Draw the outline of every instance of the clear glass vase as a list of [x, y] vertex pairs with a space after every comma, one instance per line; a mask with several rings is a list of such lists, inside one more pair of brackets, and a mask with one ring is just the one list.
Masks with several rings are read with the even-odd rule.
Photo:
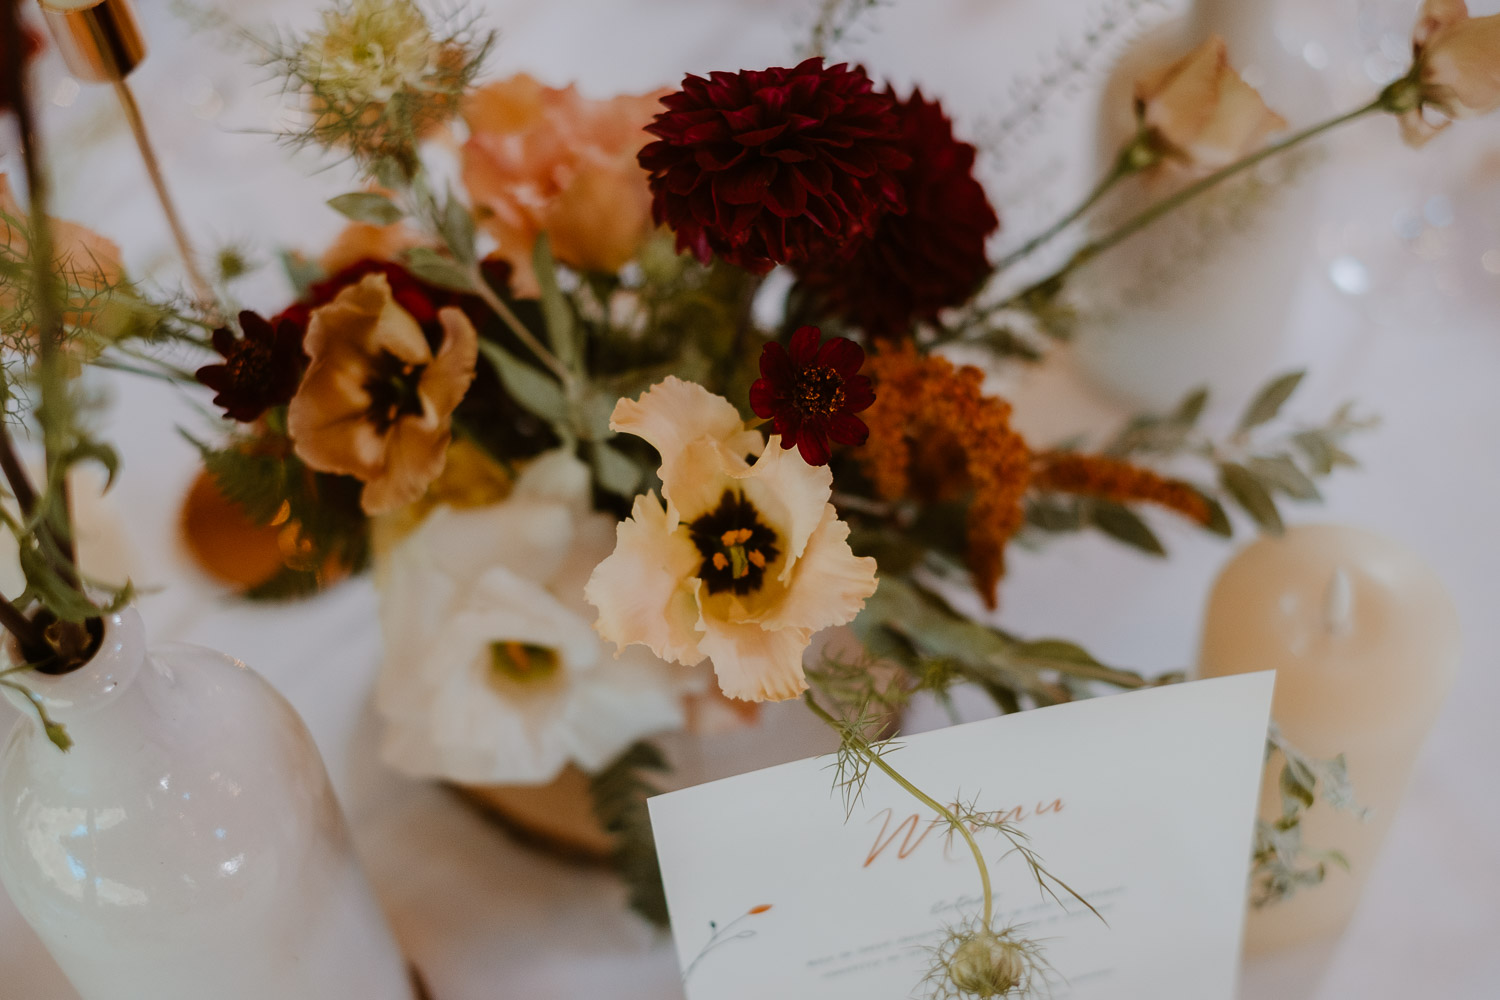
[[0, 752], [0, 881], [84, 1000], [412, 1000], [413, 994], [398, 948], [352, 851], [343, 819], [318, 752], [306, 728], [289, 704], [244, 664], [209, 649], [172, 643], [147, 650], [140, 616], [130, 609], [107, 618], [103, 646], [88, 666], [63, 676], [26, 675], [25, 680], [76, 742], [66, 754], [50, 743], [29, 707]]

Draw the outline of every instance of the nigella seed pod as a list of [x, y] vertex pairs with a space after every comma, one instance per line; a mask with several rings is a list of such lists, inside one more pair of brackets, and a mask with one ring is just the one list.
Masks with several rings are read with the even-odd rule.
[[984, 1000], [1012, 995], [1023, 990], [1028, 976], [1029, 965], [1024, 944], [984, 928], [966, 937], [954, 950], [947, 964], [947, 973], [951, 984], [961, 996], [974, 997]]

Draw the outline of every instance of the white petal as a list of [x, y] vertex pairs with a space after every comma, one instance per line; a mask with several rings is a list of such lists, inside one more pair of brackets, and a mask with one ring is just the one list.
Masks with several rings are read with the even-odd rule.
[[767, 629], [798, 628], [816, 632], [831, 626], [845, 624], [853, 620], [876, 589], [876, 560], [868, 557], [855, 557], [847, 542], [850, 527], [838, 518], [836, 509], [830, 504], [826, 506], [822, 521], [808, 542], [802, 558], [796, 565], [787, 593], [762, 623]]
[[555, 501], [515, 497], [504, 502], [479, 508], [457, 509], [440, 505], [399, 546], [426, 549], [432, 562], [457, 581], [461, 587], [470, 586], [491, 566], [504, 566], [537, 582], [547, 582], [563, 565], [573, 541], [574, 519], [568, 507]]
[[644, 649], [632, 649], [618, 661], [592, 672], [571, 691], [566, 715], [571, 758], [587, 771], [599, 771], [639, 739], [664, 731], [680, 729], [684, 723], [684, 709], [674, 669]]
[[703, 660], [694, 626], [698, 613], [691, 591], [701, 559], [694, 545], [679, 528], [676, 511], [663, 506], [653, 492], [636, 498], [631, 518], [618, 524], [615, 551], [596, 567], [585, 589], [585, 597], [600, 613], [594, 627], [602, 637], [622, 648], [636, 642], [650, 647], [659, 657], [692, 666]]
[[590, 507], [592, 478], [588, 466], [578, 459], [570, 450], [559, 448], [536, 457], [526, 465], [515, 485], [511, 497], [556, 502], [565, 505], [578, 514], [586, 513]]

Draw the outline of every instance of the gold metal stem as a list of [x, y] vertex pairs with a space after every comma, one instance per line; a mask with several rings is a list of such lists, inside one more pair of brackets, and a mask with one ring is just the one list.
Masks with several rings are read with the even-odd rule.
[[182, 260], [195, 294], [204, 307], [212, 308], [216, 299], [213, 289], [200, 269], [193, 249], [169, 191], [137, 102], [128, 81], [122, 79], [113, 82], [114, 89], [124, 112]]

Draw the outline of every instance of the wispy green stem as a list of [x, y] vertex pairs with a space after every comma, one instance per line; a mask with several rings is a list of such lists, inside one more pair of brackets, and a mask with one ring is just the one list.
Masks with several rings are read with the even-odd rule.
[[1125, 156], [1121, 156], [1110, 171], [1100, 180], [1079, 205], [1059, 219], [1052, 225], [1000, 260], [995, 267], [996, 272], [1003, 271], [1023, 260], [1058, 235], [1083, 216], [1101, 200], [1120, 182], [1138, 171]]
[[990, 927], [993, 915], [993, 893], [988, 863], [982, 850], [967, 825], [950, 809], [918, 788], [890, 765], [861, 738], [850, 739], [852, 735], [844, 724], [819, 705], [810, 692], [804, 695], [804, 702], [815, 715], [840, 734], [845, 746], [859, 754], [872, 765], [882, 771], [908, 793], [943, 819], [952, 830], [960, 834], [969, 847], [979, 871], [983, 893], [983, 926]]
[[1059, 270], [998, 302], [977, 311], [974, 318], [980, 319], [1017, 306], [1040, 291], [1058, 289], [1075, 270], [1154, 223], [1159, 219], [1230, 179], [1269, 159], [1337, 128], [1373, 113], [1387, 109], [1390, 100], [1383, 94], [1368, 104], [1308, 127], [1216, 171], [1156, 202], [1122, 222], [1119, 226], [1079, 248]]

